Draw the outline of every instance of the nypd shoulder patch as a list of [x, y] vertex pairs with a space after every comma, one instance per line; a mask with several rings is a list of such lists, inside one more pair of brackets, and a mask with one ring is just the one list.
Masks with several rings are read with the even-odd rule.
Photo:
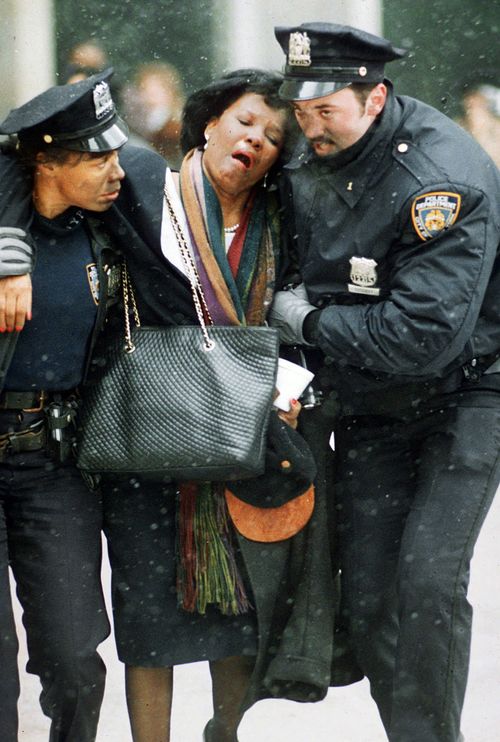
[[421, 240], [426, 241], [437, 236], [439, 233], [448, 228], [455, 222], [459, 214], [461, 205], [461, 196], [457, 193], [451, 192], [437, 191], [423, 194], [414, 199], [411, 212], [413, 225], [417, 234]]

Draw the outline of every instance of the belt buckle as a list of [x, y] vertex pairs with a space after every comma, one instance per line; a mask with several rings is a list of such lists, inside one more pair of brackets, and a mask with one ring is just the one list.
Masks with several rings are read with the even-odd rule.
[[22, 412], [27, 413], [39, 412], [43, 410], [44, 406], [44, 403], [46, 399], [46, 392], [42, 389], [39, 394], [39, 406], [37, 406], [30, 408], [22, 408]]

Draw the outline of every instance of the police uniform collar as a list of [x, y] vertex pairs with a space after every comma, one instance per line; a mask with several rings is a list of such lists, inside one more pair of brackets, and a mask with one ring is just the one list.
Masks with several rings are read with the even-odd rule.
[[337, 153], [321, 157], [316, 154], [314, 150], [310, 147], [312, 159], [320, 160], [328, 167], [335, 170], [346, 167], [350, 163], [357, 159], [367, 147], [370, 141], [374, 138], [376, 131], [380, 125], [380, 118], [377, 118], [361, 138], [348, 148], [344, 149]]
[[285, 168], [291, 170], [299, 168], [303, 165], [312, 163], [321, 168], [325, 168], [330, 172], [347, 167], [350, 163], [355, 162], [362, 156], [367, 155], [371, 148], [370, 144], [374, 145], [387, 134], [394, 116], [395, 98], [392, 83], [385, 78], [384, 82], [387, 88], [387, 98], [383, 110], [374, 123], [361, 138], [350, 147], [338, 153], [327, 156], [318, 156], [308, 141], [302, 136], [290, 159]]
[[71, 207], [53, 219], [49, 219], [35, 211], [33, 223], [35, 227], [46, 233], [54, 235], [66, 235], [81, 226], [85, 218], [85, 214], [83, 210], [77, 207]]
[[314, 165], [329, 172], [344, 168], [350, 163], [356, 160], [366, 149], [369, 143], [374, 137], [376, 132], [380, 125], [380, 118], [374, 121], [374, 122], [361, 138], [349, 147], [337, 153], [325, 156], [318, 156], [310, 143], [303, 136], [292, 157], [286, 165], [286, 169], [296, 169], [305, 164], [315, 163]]
[[284, 166], [284, 170], [295, 170], [308, 163], [311, 159], [313, 153], [309, 144], [303, 135], [300, 137], [291, 156], [289, 161]]
[[398, 115], [397, 102], [392, 89], [389, 85], [388, 96], [377, 127], [368, 131], [369, 136], [362, 137], [363, 146], [355, 158], [342, 165], [335, 161], [336, 155], [329, 157], [318, 157], [309, 146], [307, 153], [300, 161], [300, 156], [288, 165], [293, 170], [306, 163], [317, 173], [319, 178], [323, 178], [351, 208], [356, 204], [373, 180], [379, 169], [380, 162], [388, 148], [392, 146], [394, 133], [400, 121], [400, 115]]

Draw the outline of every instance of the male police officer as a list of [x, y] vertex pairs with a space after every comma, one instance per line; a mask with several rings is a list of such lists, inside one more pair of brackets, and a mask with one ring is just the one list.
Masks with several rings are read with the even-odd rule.
[[303, 283], [277, 295], [273, 316], [286, 343], [301, 342], [322, 349], [325, 365], [322, 371], [339, 396], [341, 411], [335, 434], [338, 458], [337, 514], [344, 603], [357, 661], [368, 678], [390, 742], [457, 742], [467, 675], [472, 613], [466, 597], [472, 549], [500, 480], [500, 375], [495, 361], [500, 355], [500, 265], [497, 252], [500, 232], [500, 180], [497, 168], [479, 147], [448, 118], [417, 100], [395, 96], [390, 82], [384, 78], [384, 64], [405, 54], [386, 40], [347, 26], [313, 23], [275, 30], [287, 58], [281, 96], [292, 101], [305, 139], [287, 168], [289, 193], [295, 216], [289, 235]]
[[2, 133], [18, 132], [17, 151], [0, 156], [1, 181], [0, 210], [3, 226], [0, 232], [0, 276], [16, 276], [28, 270], [35, 245], [38, 257], [33, 275], [35, 301], [32, 320], [21, 333], [4, 332], [15, 323], [19, 331], [24, 323], [23, 309], [30, 304], [29, 277], [4, 278], [3, 289], [25, 282], [17, 304], [9, 298], [2, 303], [1, 327], [2, 391], [0, 395], [0, 659], [0, 723], [2, 741], [17, 741], [17, 644], [10, 600], [7, 568], [10, 563], [23, 609], [29, 652], [28, 670], [38, 675], [42, 685], [41, 706], [51, 720], [51, 742], [90, 742], [95, 736], [104, 687], [105, 668], [95, 648], [110, 632], [100, 582], [101, 505], [97, 494], [89, 491], [67, 452], [74, 413], [75, 391], [82, 381], [92, 340], [103, 321], [108, 270], [103, 269], [107, 251], [99, 247], [88, 228], [87, 209], [97, 214], [107, 211], [117, 199], [124, 175], [116, 151], [127, 141], [127, 129], [116, 113], [108, 87], [109, 72], [76, 84], [52, 88], [11, 113], [0, 127]]

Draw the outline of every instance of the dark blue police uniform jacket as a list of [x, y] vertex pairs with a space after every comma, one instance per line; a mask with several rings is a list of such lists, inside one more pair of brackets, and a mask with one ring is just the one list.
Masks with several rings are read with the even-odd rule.
[[331, 157], [319, 158], [304, 144], [286, 168], [289, 198], [293, 200], [290, 242], [311, 303], [323, 309], [319, 325], [319, 348], [334, 362], [330, 369], [336, 384], [356, 407], [356, 398], [362, 408], [382, 390], [447, 377], [468, 362], [484, 358], [486, 364], [500, 352], [500, 262], [498, 258], [500, 227], [500, 175], [495, 165], [469, 135], [440, 112], [415, 99], [394, 96], [390, 85], [388, 99], [379, 121], [353, 149], [355, 158], [351, 159], [348, 150]]
[[[93, 237], [92, 245], [97, 264], [101, 298], [95, 329], [89, 351], [93, 348], [103, 326], [106, 310], [107, 286], [110, 266], [121, 254], [125, 255], [138, 298], [139, 309], [142, 322], [172, 324], [191, 323], [195, 317], [188, 281], [174, 268], [167, 263], [161, 254], [160, 241], [162, 214], [162, 195], [167, 164], [162, 157], [145, 149], [126, 145], [120, 152], [120, 161], [126, 172], [119, 197], [109, 210], [103, 213], [85, 212]], [[32, 177], [30, 171], [21, 167], [15, 154], [3, 153], [0, 157], [0, 225], [21, 227], [29, 234], [33, 217], [32, 196]], [[8, 333], [0, 337], [0, 388], [14, 350], [17, 333]]]
[[495, 165], [469, 136], [441, 113], [411, 98], [393, 96], [392, 88], [380, 119], [353, 148], [331, 157], [317, 158], [306, 145], [287, 166], [287, 197], [292, 199], [290, 235], [293, 260], [314, 306], [321, 307], [316, 340], [326, 362], [318, 374], [338, 395], [342, 412], [335, 425], [336, 457], [335, 515], [338, 556], [342, 569], [342, 615], [346, 618], [356, 660], [369, 681], [390, 741], [457, 742], [467, 675], [472, 614], [466, 596], [473, 547], [500, 480], [500, 373], [480, 374], [500, 353], [500, 175]]

